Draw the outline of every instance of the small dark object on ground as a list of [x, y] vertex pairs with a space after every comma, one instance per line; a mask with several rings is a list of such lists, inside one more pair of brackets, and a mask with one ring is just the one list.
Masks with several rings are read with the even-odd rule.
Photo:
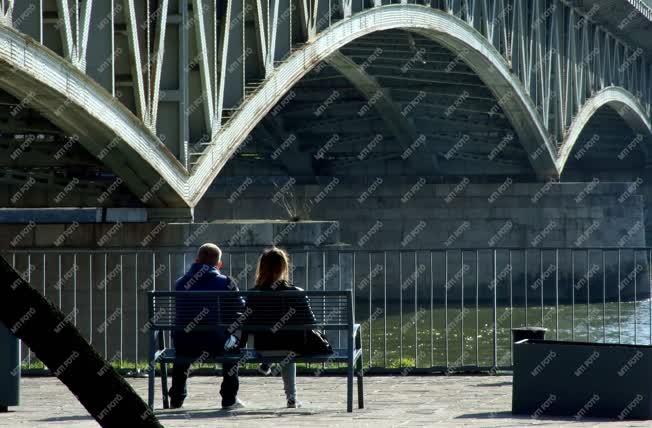
[[544, 340], [547, 329], [542, 327], [521, 327], [512, 329], [513, 343], [528, 339], [531, 340]]

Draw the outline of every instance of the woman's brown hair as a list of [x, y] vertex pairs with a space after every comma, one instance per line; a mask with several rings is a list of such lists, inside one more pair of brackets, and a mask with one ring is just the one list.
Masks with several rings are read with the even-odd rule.
[[289, 281], [289, 256], [285, 250], [276, 247], [272, 247], [263, 251], [259, 259], [256, 274], [256, 288], [261, 289], [269, 289], [276, 283], [281, 280]]

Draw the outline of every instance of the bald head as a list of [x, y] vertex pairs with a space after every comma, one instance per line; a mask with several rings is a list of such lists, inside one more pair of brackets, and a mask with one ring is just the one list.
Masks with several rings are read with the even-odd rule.
[[217, 245], [210, 243], [205, 243], [198, 249], [196, 261], [195, 262], [212, 266], [218, 266], [220, 263], [222, 254], [221, 250]]

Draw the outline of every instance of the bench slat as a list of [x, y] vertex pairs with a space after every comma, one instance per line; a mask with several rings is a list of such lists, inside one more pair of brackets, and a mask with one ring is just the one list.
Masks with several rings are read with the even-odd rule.
[[[209, 363], [234, 362], [239, 361], [243, 363], [278, 362], [284, 361], [287, 355], [263, 355], [259, 352], [252, 349], [247, 349], [242, 352], [229, 354], [218, 356], [213, 356], [206, 358], [202, 358], [202, 362]], [[348, 359], [348, 350], [345, 348], [334, 349], [334, 353], [330, 355], [318, 355], [304, 356], [298, 355], [290, 361], [297, 362], [346, 362]], [[167, 363], [171, 363], [175, 361], [176, 357], [176, 350], [169, 348], [156, 353], [156, 361], [161, 361]], [[190, 363], [197, 361], [197, 357], [180, 357], [178, 361]], [[362, 349], [357, 349], [354, 353], [354, 362], [358, 359], [362, 353]]]
[[[148, 293], [149, 297], [150, 327], [156, 330], [169, 330], [175, 328], [183, 328], [190, 325], [194, 329], [204, 329], [212, 326], [229, 327], [235, 318], [242, 316], [246, 325], [247, 317], [254, 316], [250, 321], [256, 325], [253, 329], [265, 329], [279, 323], [279, 313], [289, 314], [283, 321], [284, 327], [289, 329], [310, 325], [314, 328], [333, 329], [346, 329], [353, 321], [352, 304], [352, 291], [344, 291], [219, 291], [157, 291]], [[255, 313], [243, 313], [246, 307], [243, 303], [253, 297], [257, 298]], [[317, 323], [298, 308], [305, 306], [307, 301]]]

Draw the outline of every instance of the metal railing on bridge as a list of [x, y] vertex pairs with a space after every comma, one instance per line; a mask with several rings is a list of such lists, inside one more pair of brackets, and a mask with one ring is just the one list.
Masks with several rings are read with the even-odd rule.
[[652, 20], [652, 0], [628, 0], [630, 4], [631, 4], [641, 13], [649, 20]]
[[[407, 250], [402, 249], [374, 250], [354, 249], [292, 250], [292, 283], [307, 290], [354, 290], [356, 318], [362, 325], [365, 364], [373, 371], [431, 372], [508, 369], [512, 364], [511, 329], [522, 325], [547, 327], [549, 339], [652, 344], [652, 304], [652, 248], [474, 248]], [[182, 275], [193, 260], [195, 248], [183, 248], [86, 250], [82, 249], [6, 250], [2, 254], [28, 282], [59, 307], [105, 358], [117, 366], [127, 369], [142, 366], [146, 360], [147, 327], [146, 292], [152, 290], [173, 290], [175, 280]], [[223, 270], [244, 290], [254, 287], [255, 268], [259, 252], [225, 249]], [[41, 368], [42, 364], [25, 348], [24, 368]], [[336, 336], [331, 341], [344, 339]]]

